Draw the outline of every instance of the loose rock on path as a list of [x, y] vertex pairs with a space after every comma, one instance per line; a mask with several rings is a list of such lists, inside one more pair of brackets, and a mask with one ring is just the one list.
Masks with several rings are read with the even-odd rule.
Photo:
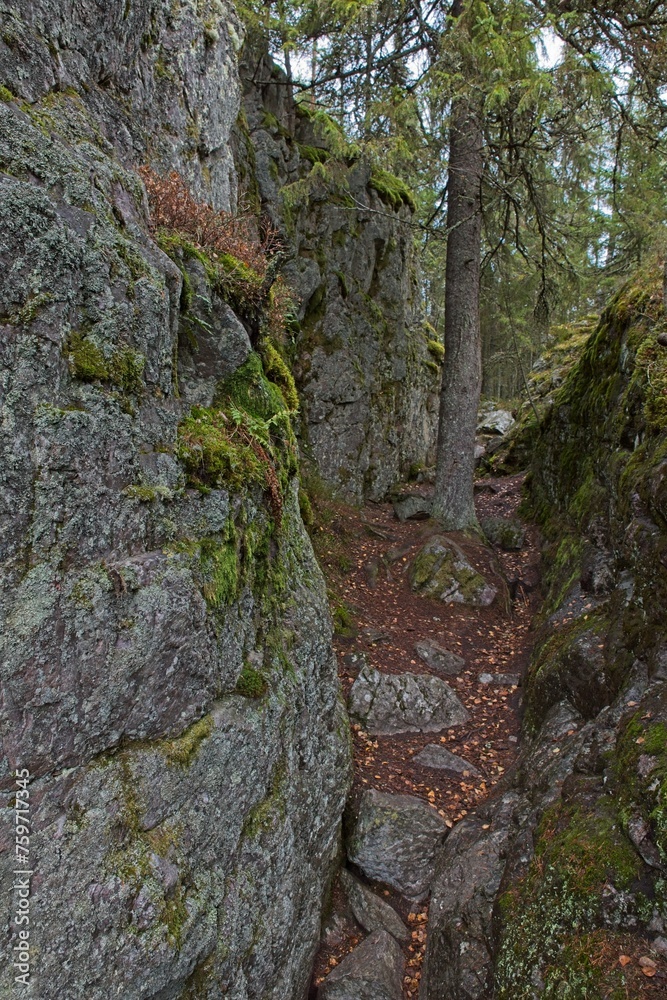
[[[443, 677], [470, 717], [439, 732], [371, 733], [365, 723], [353, 719], [354, 763], [353, 805], [359, 804], [364, 790], [415, 796], [430, 804], [449, 829], [484, 800], [518, 756], [520, 690], [514, 682], [524, 673], [532, 647], [531, 621], [539, 600], [536, 584], [539, 559], [537, 531], [525, 525], [525, 543], [519, 551], [504, 551], [500, 545], [485, 550], [457, 532], [449, 536], [481, 575], [498, 589], [499, 596], [489, 607], [471, 607], [458, 603], [446, 604], [410, 590], [409, 569], [413, 557], [439, 529], [430, 521], [398, 520], [390, 504], [370, 504], [361, 510], [329, 503], [314, 541], [334, 597], [334, 619], [340, 625], [336, 643], [341, 680], [346, 698], [360, 673]], [[426, 902], [412, 903], [385, 883], [370, 883], [372, 889], [393, 906], [410, 930], [403, 987], [405, 1000], [416, 1000], [426, 939]], [[522, 475], [485, 481], [475, 495], [479, 519], [516, 518], [521, 498]], [[322, 947], [316, 961], [313, 984], [318, 986], [364, 936], [357, 924], [358, 932]], [[437, 746], [462, 759], [461, 771], [438, 765]], [[356, 926], [341, 885], [334, 887], [333, 904]], [[428, 649], [453, 654], [445, 671], [436, 657], [424, 655]], [[500, 567], [509, 586], [509, 590], [497, 572]], [[397, 691], [404, 684], [396, 678]]]

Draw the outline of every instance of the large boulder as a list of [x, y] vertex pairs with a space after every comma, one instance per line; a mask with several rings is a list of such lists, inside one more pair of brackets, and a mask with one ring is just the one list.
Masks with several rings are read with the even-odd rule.
[[408, 673], [397, 675], [383, 674], [369, 665], [364, 665], [352, 687], [349, 698], [349, 713], [359, 720], [371, 734], [388, 734], [406, 732], [436, 732], [467, 722], [470, 716], [458, 697], [446, 682], [433, 676]]
[[447, 833], [446, 823], [434, 808], [415, 796], [389, 794], [370, 789], [363, 793], [351, 825], [347, 845], [348, 858], [369, 878], [389, 885], [411, 899], [418, 900], [428, 896], [433, 875], [436, 852]]
[[398, 944], [386, 931], [380, 930], [373, 933], [352, 951], [326, 978], [319, 987], [317, 995], [318, 1000], [401, 1000], [403, 993], [402, 989], [404, 966], [404, 956]]
[[442, 535], [436, 535], [431, 538], [415, 557], [410, 568], [410, 583], [413, 590], [426, 596], [440, 600], [446, 603], [461, 603], [478, 607], [488, 607], [494, 600], [498, 592], [496, 587], [486, 581], [469, 562], [460, 546], [451, 539]]
[[484, 413], [479, 420], [477, 427], [477, 432], [482, 434], [505, 435], [513, 427], [515, 420], [511, 412], [501, 409], [497, 409]]
[[394, 512], [399, 521], [414, 520], [425, 520], [430, 517], [432, 506], [432, 499], [419, 494], [407, 493], [394, 498], [392, 502]]
[[433, 894], [429, 912], [429, 941], [420, 994], [426, 1000], [438, 1000], [449, 997], [464, 1000], [480, 1000], [488, 996], [493, 984], [493, 967], [490, 943], [493, 939], [492, 907], [505, 867], [505, 856], [509, 840], [508, 818], [518, 796], [510, 793], [493, 824], [485, 823], [477, 816], [464, 820], [455, 827], [439, 853], [432, 890]]
[[368, 932], [384, 930], [391, 934], [397, 941], [407, 941], [410, 936], [410, 932], [392, 906], [375, 893], [346, 869], [342, 869], [340, 878], [351, 909], [357, 922]]

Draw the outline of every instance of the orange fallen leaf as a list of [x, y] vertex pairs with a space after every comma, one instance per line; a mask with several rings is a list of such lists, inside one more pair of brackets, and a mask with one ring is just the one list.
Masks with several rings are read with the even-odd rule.
[[624, 967], [631, 963], [632, 960], [630, 956], [623, 954], [619, 956], [619, 964]]
[[643, 956], [639, 958], [639, 964], [644, 975], [648, 977], [652, 977], [655, 976], [657, 969], [656, 963], [652, 959], [647, 956]]

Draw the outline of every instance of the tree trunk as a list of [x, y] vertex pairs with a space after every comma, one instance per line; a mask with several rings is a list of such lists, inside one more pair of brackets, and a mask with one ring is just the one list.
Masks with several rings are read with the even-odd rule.
[[439, 427], [433, 516], [449, 531], [477, 526], [473, 498], [474, 456], [475, 438], [481, 383], [480, 282], [481, 260], [481, 181], [483, 165], [482, 110], [475, 98], [464, 95], [456, 99], [452, 112], [448, 174], [447, 246], [445, 300], [445, 353], [440, 403]]

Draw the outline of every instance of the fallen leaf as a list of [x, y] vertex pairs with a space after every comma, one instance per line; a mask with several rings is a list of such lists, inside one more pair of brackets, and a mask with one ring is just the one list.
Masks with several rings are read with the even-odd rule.
[[646, 956], [639, 957], [639, 964], [643, 971], [645, 975], [650, 976], [655, 975], [657, 969], [657, 965], [650, 957]]
[[631, 963], [632, 960], [630, 956], [623, 954], [619, 956], [619, 964], [624, 967]]

